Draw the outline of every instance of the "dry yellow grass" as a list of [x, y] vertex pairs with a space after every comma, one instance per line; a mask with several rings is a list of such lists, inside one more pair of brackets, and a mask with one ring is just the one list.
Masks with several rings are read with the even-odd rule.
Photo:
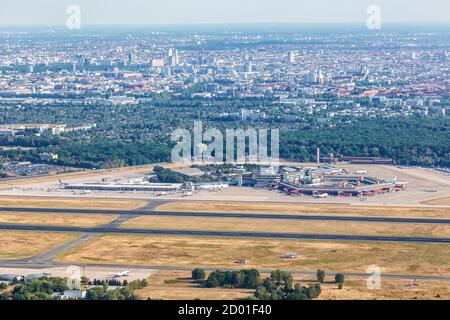
[[[437, 299], [446, 300], [450, 299], [450, 283], [442, 283], [434, 281], [417, 281], [418, 286], [410, 286], [410, 281], [406, 280], [388, 279], [384, 278], [381, 282], [381, 290], [368, 290], [366, 280], [368, 279], [347, 277], [343, 290], [338, 289], [336, 284], [332, 283], [334, 274], [326, 277], [326, 283], [321, 285], [322, 292], [318, 300], [416, 300], [414, 299], [424, 300]], [[190, 280], [191, 273], [186, 271], [155, 271], [148, 280], [149, 286], [135, 292], [142, 297], [147, 298], [169, 300], [191, 300], [195, 299], [206, 300], [233, 300], [244, 299], [254, 294], [254, 290], [232, 289], [208, 289]], [[314, 276], [300, 276], [294, 275], [294, 282], [306, 285], [314, 281]], [[268, 277], [268, 274], [261, 274], [261, 279]]]
[[149, 280], [149, 287], [134, 292], [143, 298], [159, 299], [166, 300], [192, 300], [196, 299], [205, 300], [229, 300], [244, 299], [254, 293], [254, 290], [236, 289], [206, 288], [199, 284], [190, 280], [191, 273], [186, 271], [158, 271], [153, 273]]
[[449, 206], [450, 204], [450, 197], [446, 197], [444, 198], [434, 199], [422, 202], [424, 203], [422, 204], [431, 205], [436, 205]]
[[118, 218], [118, 215], [73, 214], [36, 213], [22, 213], [0, 212], [0, 223], [10, 223], [21, 224], [38, 225], [61, 226], [91, 227], [106, 224]]
[[394, 236], [392, 235], [405, 236], [449, 237], [450, 237], [450, 225], [414, 224], [378, 223], [372, 223], [340, 221], [313, 221], [270, 219], [215, 218], [195, 217], [172, 217], [150, 216], [143, 216], [128, 221], [121, 225], [122, 228], [130, 228], [164, 230], [197, 230], [220, 231], [264, 232], [296, 233], [317, 234], [340, 234], [363, 235]]
[[112, 199], [86, 199], [39, 197], [14, 197], [6, 196], [4, 197], [0, 197], [0, 207], [10, 207], [33, 208], [40, 208], [83, 209], [128, 210], [136, 209], [144, 206], [148, 204], [148, 201], [144, 200]]
[[67, 233], [30, 232], [12, 231], [0, 231], [0, 260], [20, 259], [34, 256], [45, 252], [65, 243], [75, 238], [77, 234]]
[[208, 201], [202, 202], [186, 201], [184, 202], [175, 202], [163, 204], [156, 209], [160, 211], [203, 212], [238, 213], [258, 213], [283, 214], [320, 215], [339, 215], [362, 216], [377, 216], [431, 218], [450, 218], [450, 208], [388, 207], [357, 206], [314, 204], [303, 204], [257, 203], [233, 202], [216, 202]]
[[344, 288], [341, 290], [338, 289], [336, 284], [326, 284], [322, 285], [322, 293], [318, 299], [321, 300], [446, 300], [450, 299], [450, 283], [446, 282], [428, 281], [417, 281], [418, 286], [410, 286], [411, 280], [381, 279], [381, 290], [369, 290], [366, 283], [367, 279], [360, 279], [350, 278], [345, 281]]
[[[369, 243], [356, 242], [299, 241], [293, 240], [228, 238], [165, 236], [119, 235], [103, 235], [68, 251], [56, 258], [61, 261], [75, 263], [126, 264], [165, 266], [178, 266], [220, 268], [246, 268], [296, 270], [315, 270], [320, 269], [348, 272], [366, 272], [368, 266], [376, 264], [381, 267], [384, 273], [428, 275], [450, 275], [450, 246], [434, 244]], [[294, 252], [301, 256], [297, 259], [291, 260], [282, 258], [286, 252]], [[248, 259], [249, 263], [245, 265], [236, 264], [236, 261], [243, 258]]]

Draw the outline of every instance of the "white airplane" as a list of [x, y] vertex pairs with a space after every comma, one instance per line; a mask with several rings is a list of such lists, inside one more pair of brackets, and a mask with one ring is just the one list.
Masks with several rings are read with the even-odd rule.
[[228, 185], [222, 184], [212, 184], [208, 185], [202, 185], [198, 186], [198, 189], [205, 190], [223, 190], [223, 189], [228, 187]]
[[328, 196], [328, 193], [323, 193], [321, 194], [315, 194], [313, 195], [315, 199], [316, 198], [328, 198], [329, 194]]
[[130, 272], [131, 271], [118, 271], [112, 274], [112, 276], [113, 278], [128, 277], [128, 276]]

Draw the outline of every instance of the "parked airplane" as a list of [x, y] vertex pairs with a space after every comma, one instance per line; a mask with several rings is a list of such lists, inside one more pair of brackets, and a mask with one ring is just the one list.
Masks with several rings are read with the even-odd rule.
[[329, 194], [327, 193], [322, 193], [320, 194], [315, 194], [313, 195], [315, 199], [316, 198], [328, 198], [329, 196]]
[[208, 184], [206, 185], [200, 185], [196, 188], [203, 190], [223, 190], [223, 189], [228, 187], [228, 185], [224, 184]]
[[131, 271], [116, 271], [116, 272], [112, 274], [112, 276], [113, 278], [128, 277], [128, 276], [130, 272]]

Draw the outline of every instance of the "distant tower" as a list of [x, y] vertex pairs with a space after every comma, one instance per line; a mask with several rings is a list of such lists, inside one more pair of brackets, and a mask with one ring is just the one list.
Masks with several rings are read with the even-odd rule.
[[318, 75], [317, 83], [319, 84], [323, 84], [325, 82], [325, 78], [323, 73], [322, 70], [319, 70]]
[[244, 72], [248, 73], [252, 73], [253, 72], [253, 68], [252, 61], [249, 61], [245, 64], [244, 68]]
[[178, 65], [179, 63], [179, 51], [176, 49], [169, 49], [168, 52], [168, 62], [169, 66], [173, 67]]
[[316, 153], [317, 159], [317, 164], [320, 164], [320, 148], [317, 148], [317, 155]]
[[295, 51], [291, 50], [292, 51], [289, 51], [288, 55], [288, 59], [290, 64], [295, 64], [296, 62], [296, 56]]
[[178, 65], [179, 65], [180, 61], [179, 63], [179, 50], [177, 49], [174, 50], [174, 54], [175, 64]]
[[130, 52], [128, 55], [128, 65], [130, 65], [134, 64], [134, 57], [133, 53]]

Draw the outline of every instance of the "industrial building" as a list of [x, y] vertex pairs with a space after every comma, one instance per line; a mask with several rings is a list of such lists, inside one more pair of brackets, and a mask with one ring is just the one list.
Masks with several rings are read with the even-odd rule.
[[160, 183], [144, 184], [104, 184], [98, 183], [96, 184], [81, 184], [65, 185], [65, 189], [72, 190], [79, 190], [102, 191], [132, 191], [155, 192], [174, 192], [182, 190], [183, 184]]
[[394, 164], [394, 160], [390, 158], [374, 157], [356, 157], [336, 156], [332, 155], [334, 154], [330, 154], [326, 157], [324, 157], [320, 158], [320, 163], [325, 163], [332, 164], [342, 162], [353, 164], [365, 164], [386, 165], [392, 165]]
[[309, 168], [296, 167], [290, 168], [283, 168], [283, 174], [282, 181], [278, 184], [278, 188], [283, 192], [294, 195], [301, 194], [317, 196], [324, 195], [347, 196], [371, 196], [380, 193], [390, 192], [403, 190], [407, 184], [391, 180], [383, 180], [363, 175], [349, 175], [347, 170], [334, 167], [330, 165], [323, 165], [319, 167]]

